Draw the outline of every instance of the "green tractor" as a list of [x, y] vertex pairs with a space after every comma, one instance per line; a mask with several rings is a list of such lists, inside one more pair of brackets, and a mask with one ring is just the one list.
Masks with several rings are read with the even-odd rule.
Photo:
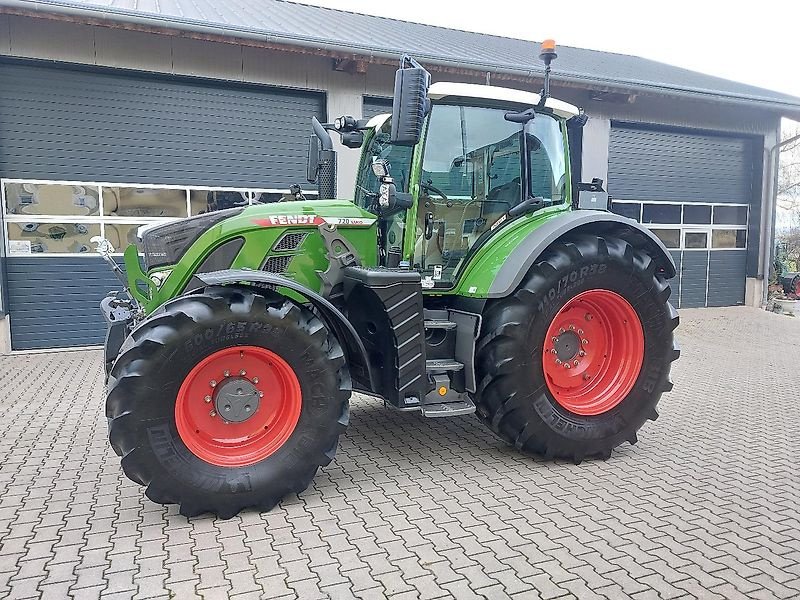
[[[348, 424], [351, 391], [380, 397], [389, 408], [440, 418], [472, 413], [499, 438], [523, 452], [578, 462], [590, 457], [608, 458], [615, 446], [636, 442], [638, 428], [657, 417], [656, 403], [670, 389], [669, 368], [679, 353], [672, 336], [679, 319], [668, 298], [675, 266], [661, 241], [639, 224], [610, 212], [601, 181], [573, 183], [568, 139], [587, 119], [576, 107], [549, 97], [549, 74], [554, 45], [542, 49], [546, 78], [542, 94], [482, 85], [430, 82], [429, 72], [405, 55], [396, 76], [392, 113], [365, 120], [343, 117], [328, 125], [315, 121], [309, 147], [309, 179], [318, 182], [319, 198], [307, 200], [296, 186], [289, 201], [228, 208], [140, 230], [143, 267], [136, 247], [128, 247], [124, 256], [126, 290], [110, 294], [101, 304], [109, 326], [106, 346], [108, 435], [128, 477], [146, 487], [146, 495], [157, 503], [177, 503], [185, 516], [211, 511], [226, 519], [247, 507], [269, 510], [287, 494], [303, 492], [319, 468], [333, 460], [339, 436]], [[336, 160], [330, 132], [340, 135], [345, 147], [363, 147], [352, 200], [335, 199]], [[100, 254], [111, 251], [100, 239]]]

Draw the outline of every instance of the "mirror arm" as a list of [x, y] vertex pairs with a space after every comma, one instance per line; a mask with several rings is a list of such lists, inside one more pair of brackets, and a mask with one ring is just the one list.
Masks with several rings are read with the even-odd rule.
[[333, 144], [332, 139], [327, 130], [331, 126], [328, 124], [323, 125], [316, 117], [312, 117], [312, 125], [314, 133], [319, 139], [322, 145], [321, 150], [333, 150]]

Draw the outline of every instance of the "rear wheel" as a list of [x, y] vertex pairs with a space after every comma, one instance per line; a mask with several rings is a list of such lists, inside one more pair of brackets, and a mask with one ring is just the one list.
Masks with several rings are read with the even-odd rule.
[[608, 457], [612, 449], [625, 441], [636, 443], [638, 429], [648, 420], [657, 418], [656, 406], [663, 392], [671, 389], [669, 378], [670, 365], [679, 355], [672, 333], [678, 322], [678, 315], [668, 301], [670, 288], [650, 257], [616, 237], [582, 236], [549, 249], [512, 296], [488, 305], [476, 353], [479, 383], [476, 395], [478, 417], [504, 440], [524, 451], [577, 461], [593, 456]]
[[137, 328], [126, 341], [109, 375], [107, 405], [110, 444], [121, 457], [126, 476], [147, 487], [146, 496], [159, 503], [179, 503], [185, 516], [211, 511], [226, 519], [249, 505], [268, 511], [287, 493], [305, 490], [319, 466], [331, 462], [340, 433], [347, 424], [350, 381], [341, 347], [318, 318], [305, 308], [269, 291], [258, 295], [246, 289], [214, 288], [173, 300]]

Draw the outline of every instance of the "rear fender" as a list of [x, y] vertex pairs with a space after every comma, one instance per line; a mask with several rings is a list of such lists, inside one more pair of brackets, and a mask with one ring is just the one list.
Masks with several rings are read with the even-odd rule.
[[625, 240], [634, 247], [642, 250], [651, 257], [666, 279], [674, 277], [676, 273], [676, 267], [668, 250], [657, 236], [638, 222], [612, 213], [605, 212], [576, 210], [562, 213], [549, 219], [526, 237], [511, 251], [498, 272], [488, 290], [488, 298], [501, 298], [510, 295], [521, 283], [525, 275], [545, 250], [553, 244], [572, 235], [579, 234], [589, 234], [618, 237]]
[[196, 290], [202, 287], [243, 283], [272, 285], [292, 291], [314, 307], [342, 346], [346, 356], [351, 375], [355, 381], [361, 383], [364, 391], [372, 392], [375, 388], [373, 374], [364, 345], [353, 326], [344, 314], [326, 299], [317, 293], [294, 281], [276, 274], [245, 269], [228, 269], [219, 271], [195, 274], [187, 288], [187, 292]]

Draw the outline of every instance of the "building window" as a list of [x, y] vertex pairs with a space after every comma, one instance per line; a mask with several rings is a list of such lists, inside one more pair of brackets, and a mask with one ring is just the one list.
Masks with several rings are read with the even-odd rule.
[[99, 214], [99, 190], [98, 186], [77, 184], [71, 185], [65, 185], [19, 182], [21, 183], [6, 183], [4, 192], [5, 196], [6, 215], [46, 215], [78, 217], [95, 216]]
[[690, 204], [686, 203], [683, 208], [683, 224], [711, 224], [711, 211], [712, 207], [709, 205], [700, 205]]
[[94, 248], [90, 241], [92, 237], [101, 234], [101, 228], [99, 223], [54, 222], [29, 221], [25, 222], [8, 222], [8, 233], [9, 255], [42, 254], [79, 254], [91, 252]]
[[730, 206], [714, 205], [713, 224], [736, 225], [747, 225], [748, 207], [746, 206]]
[[740, 249], [746, 247], [746, 230], [742, 229], [714, 229], [712, 233], [712, 248], [719, 249]]
[[179, 218], [188, 216], [187, 194], [186, 189], [172, 188], [139, 187], [117, 186], [103, 186], [103, 199], [104, 215], [111, 217], [144, 218]]
[[613, 213], [632, 219], [636, 221], [640, 221], [641, 204], [637, 203], [632, 203], [612, 202], [612, 207], [611, 209]]
[[666, 248], [676, 249], [680, 248], [681, 229], [652, 229], [651, 230], [664, 244]]
[[644, 204], [642, 214], [642, 223], [669, 224], [681, 224], [681, 206], [669, 204]]
[[708, 245], [708, 232], [698, 232], [686, 231], [684, 234], [684, 248], [689, 249], [707, 249]]
[[[230, 189], [114, 183], [3, 179], [0, 183], [2, 194], [7, 256], [42, 255], [94, 255], [94, 246], [90, 241], [93, 236], [102, 236], [110, 241], [118, 253], [122, 253], [129, 244], [138, 244], [137, 231], [143, 225], [165, 222], [232, 206], [241, 206], [290, 199], [289, 190], [267, 189]], [[316, 191], [303, 191], [308, 198], [317, 197]]]

